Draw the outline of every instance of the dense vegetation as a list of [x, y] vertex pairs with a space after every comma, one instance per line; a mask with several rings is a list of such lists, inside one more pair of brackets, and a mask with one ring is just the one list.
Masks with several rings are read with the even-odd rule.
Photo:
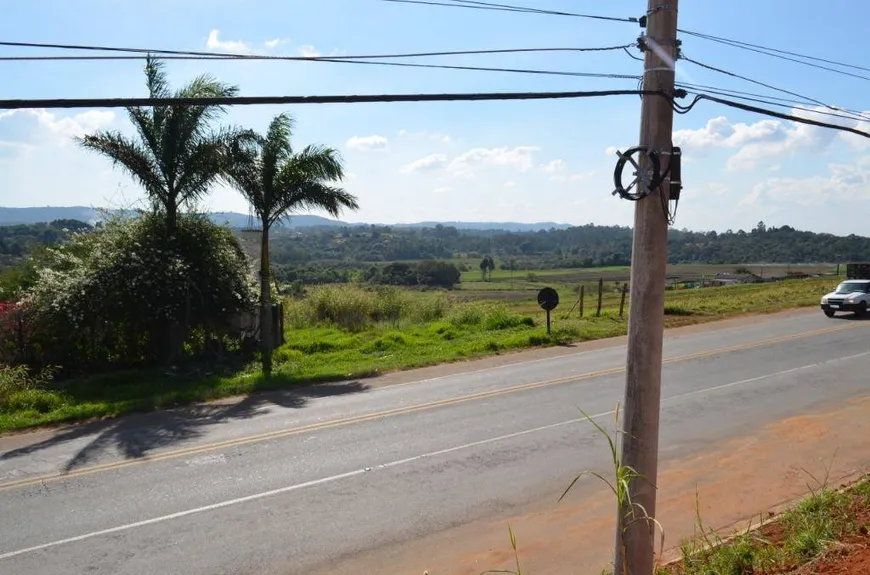
[[[447, 226], [417, 229], [394, 227], [301, 228], [277, 234], [273, 239], [272, 258], [276, 264], [292, 264], [298, 267], [315, 262], [366, 262], [408, 261], [457, 257], [481, 258], [489, 254], [495, 255], [500, 268], [530, 269], [600, 267], [630, 265], [632, 232], [628, 227], [584, 225], [563, 230], [512, 233], [495, 231], [461, 230]], [[669, 236], [669, 263], [739, 264], [744, 263], [796, 263], [834, 261], [862, 261], [870, 259], [870, 238], [852, 235], [843, 237], [796, 230], [788, 226], [767, 228], [761, 221], [754, 230], [721, 233], [671, 230]]]
[[[343, 283], [357, 280], [362, 273], [372, 278], [371, 264], [457, 258], [472, 258], [474, 269], [486, 255], [495, 255], [495, 265], [501, 269], [523, 269], [585, 268], [630, 265], [632, 229], [626, 227], [585, 225], [567, 229], [532, 232], [506, 232], [490, 230], [460, 230], [447, 226], [428, 228], [407, 228], [383, 226], [278, 228], [271, 239], [270, 248], [275, 277], [284, 284], [299, 280], [306, 284]], [[870, 259], [870, 238], [853, 235], [844, 237], [797, 230], [788, 226], [767, 228], [761, 221], [754, 230], [721, 233], [671, 230], [669, 236], [669, 264], [700, 264], [799, 263], [835, 261], [865, 261]], [[0, 227], [0, 238], [5, 238], [8, 245], [17, 245], [16, 253], [26, 253], [30, 246], [59, 239], [56, 235], [45, 231], [56, 227], [44, 225]], [[416, 282], [385, 281], [399, 285], [412, 285]]]
[[[259, 339], [263, 376], [270, 377], [272, 347], [284, 337], [273, 329], [283, 324], [272, 299], [268, 235], [270, 226], [290, 214], [320, 208], [337, 217], [343, 209], [357, 207], [355, 197], [336, 186], [344, 177], [343, 161], [335, 150], [313, 145], [296, 152], [291, 145], [293, 118], [283, 114], [274, 119], [265, 137], [246, 129], [214, 126], [224, 110], [221, 106], [196, 103], [183, 106], [130, 107], [125, 110], [135, 132], [132, 138], [119, 131], [99, 131], [74, 139], [80, 147], [108, 158], [140, 184], [151, 206], [132, 217], [108, 214], [96, 228], [78, 221], [1, 228], [3, 253], [13, 265], [0, 280], [0, 414], [46, 414], [68, 404], [74, 385], [54, 386], [54, 375], [85, 376], [131, 368], [175, 371], [181, 367], [239, 367], [255, 357], [248, 344]], [[231, 230], [192, 210], [220, 179], [232, 185], [248, 200], [261, 222], [259, 318], [255, 313], [254, 276], [240, 241]], [[192, 100], [221, 98], [235, 95], [239, 89], [203, 74], [175, 92], [170, 89], [164, 63], [148, 57], [144, 68], [149, 98], [159, 101], [172, 97]], [[110, 392], [102, 386], [95, 387], [97, 394]]]

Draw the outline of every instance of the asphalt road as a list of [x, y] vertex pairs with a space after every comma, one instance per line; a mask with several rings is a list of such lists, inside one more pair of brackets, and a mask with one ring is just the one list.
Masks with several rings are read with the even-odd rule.
[[[249, 399], [239, 403], [206, 406], [0, 440], [0, 574], [264, 574], [326, 573], [336, 561], [481, 519], [504, 516], [542, 500], [553, 500], [581, 468], [607, 472], [607, 446], [578, 412], [578, 407], [609, 426], [622, 393], [625, 347], [618, 345], [531, 361], [519, 354], [500, 367], [482, 369], [470, 362], [465, 373], [383, 387], [354, 382]], [[728, 329], [712, 325], [696, 333], [666, 338], [661, 431], [661, 459], [689, 456], [715, 442], [789, 416], [815, 411], [830, 403], [865, 396], [870, 386], [870, 322], [825, 318], [820, 312], [768, 318]]]

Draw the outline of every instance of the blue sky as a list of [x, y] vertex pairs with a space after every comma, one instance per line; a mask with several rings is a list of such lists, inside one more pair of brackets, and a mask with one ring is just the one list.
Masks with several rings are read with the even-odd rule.
[[[321, 143], [341, 149], [350, 175], [344, 186], [359, 197], [362, 210], [344, 219], [387, 223], [432, 220], [546, 221], [631, 225], [633, 205], [612, 196], [613, 147], [624, 148], [637, 143], [640, 102], [635, 96], [565, 101], [376, 104], [231, 108], [225, 121], [262, 130], [274, 115], [285, 110], [297, 117], [296, 144]], [[2, 7], [0, 40], [279, 54], [347, 54], [526, 47], [594, 47], [633, 43], [641, 30], [636, 25], [561, 17], [404, 5], [371, 0], [75, 0], [35, 0]], [[684, 148], [684, 193], [675, 227], [695, 229], [749, 229], [758, 221], [840, 234], [867, 234], [864, 213], [870, 205], [870, 147], [858, 138], [701, 102], [690, 114], [676, 118], [674, 141]], [[29, 110], [0, 114], [0, 205], [133, 205], [142, 198], [138, 186], [107, 161], [75, 148], [70, 137], [100, 128], [131, 130], [121, 110]], [[354, 93], [635, 89], [636, 81], [439, 70], [417, 70], [329, 63], [176, 61], [169, 64], [170, 79], [177, 86], [205, 71], [240, 86], [243, 95], [316, 95]], [[860, 0], [783, 0], [683, 1], [679, 19], [684, 28], [867, 66], [865, 52], [853, 50], [865, 33]], [[0, 98], [144, 96], [141, 61], [101, 62], [0, 62]], [[846, 108], [868, 111], [865, 82], [686, 36], [682, 45], [686, 56]], [[621, 52], [481, 56], [425, 60], [429, 62], [628, 74], [639, 74], [643, 65]], [[514, 0], [527, 6], [636, 17], [646, 9], [644, 0]], [[677, 80], [775, 95], [764, 88], [680, 62]], [[216, 188], [203, 205], [214, 210], [247, 211], [244, 201], [232, 190]], [[32, 50], [4, 48], [1, 55], [37, 54]]]

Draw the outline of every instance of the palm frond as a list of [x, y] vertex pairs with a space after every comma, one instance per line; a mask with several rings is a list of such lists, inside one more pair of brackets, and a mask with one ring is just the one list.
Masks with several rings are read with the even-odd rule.
[[[146, 84], [150, 98], [167, 98], [171, 96], [171, 93], [165, 69], [165, 62], [155, 59], [149, 54], [146, 58], [145, 72], [146, 76]], [[169, 112], [169, 108], [165, 106], [155, 106], [150, 109], [153, 127], [153, 132], [156, 136], [162, 133], [166, 122], [166, 118]], [[156, 153], [158, 147], [153, 147]]]
[[287, 114], [279, 114], [271, 122], [265, 138], [262, 144], [262, 176], [264, 189], [267, 195], [274, 195], [273, 191], [280, 165], [292, 157], [292, 148], [291, 143], [292, 131], [295, 123], [292, 117]]
[[152, 160], [155, 160], [161, 156], [161, 152], [162, 138], [153, 113], [144, 108], [136, 107], [131, 107], [127, 109], [128, 118], [136, 129]]
[[94, 134], [76, 138], [77, 143], [83, 147], [97, 152], [111, 160], [114, 165], [119, 165], [140, 182], [149, 196], [160, 196], [166, 193], [166, 183], [160, 170], [146, 148], [134, 142], [127, 139], [119, 132], [98, 131]]
[[201, 197], [207, 192], [209, 187], [223, 172], [224, 164], [223, 157], [224, 143], [220, 138], [203, 140], [195, 144], [191, 149], [187, 150], [179, 166], [178, 175], [174, 188], [176, 197], [175, 201], [176, 205], [190, 204]]
[[262, 221], [268, 218], [268, 210], [262, 177], [263, 171], [261, 157], [263, 138], [253, 131], [239, 132], [227, 147], [224, 169], [221, 178], [242, 194], [252, 206]]
[[338, 217], [344, 209], [356, 210], [359, 206], [356, 197], [343, 189], [333, 187], [312, 181], [297, 183], [291, 187], [282, 187], [283, 194], [274, 203], [270, 216], [270, 223], [274, 223], [283, 217], [291, 214], [305, 211], [322, 210], [334, 217]]
[[293, 172], [299, 181], [309, 180], [327, 182], [336, 182], [344, 180], [344, 165], [340, 153], [332, 148], [316, 145], [309, 145], [301, 152], [292, 157], [285, 169], [288, 175]]

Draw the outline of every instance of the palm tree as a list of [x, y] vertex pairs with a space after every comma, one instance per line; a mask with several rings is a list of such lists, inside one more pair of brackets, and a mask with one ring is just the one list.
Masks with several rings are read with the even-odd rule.
[[269, 230], [275, 223], [293, 213], [315, 209], [323, 210], [337, 218], [343, 209], [359, 209], [356, 197], [342, 189], [331, 185], [344, 179], [344, 167], [339, 153], [331, 148], [311, 144], [299, 152], [295, 152], [291, 144], [294, 121], [288, 114], [281, 114], [273, 119], [265, 136], [249, 132], [237, 136], [229, 148], [224, 176], [231, 186], [235, 187], [249, 202], [261, 225], [261, 247], [260, 270], [261, 299], [260, 322], [263, 375], [271, 376], [273, 338], [272, 329], [269, 250]]
[[[155, 211], [165, 213], [168, 234], [172, 235], [176, 228], [178, 213], [183, 206], [191, 204], [206, 194], [210, 185], [220, 176], [222, 164], [222, 151], [237, 132], [226, 129], [211, 131], [210, 124], [224, 112], [224, 107], [213, 105], [181, 106], [156, 105], [148, 108], [128, 107], [127, 114], [138, 134], [137, 138], [129, 139], [117, 131], [101, 131], [76, 139], [81, 146], [104, 155], [120, 166], [142, 185]], [[222, 83], [209, 75], [201, 75], [176, 92], [173, 97], [186, 98], [209, 98], [230, 97], [238, 94], [238, 87]], [[163, 62], [154, 59], [149, 55], [146, 60], [145, 75], [150, 98], [158, 99], [172, 97]]]

